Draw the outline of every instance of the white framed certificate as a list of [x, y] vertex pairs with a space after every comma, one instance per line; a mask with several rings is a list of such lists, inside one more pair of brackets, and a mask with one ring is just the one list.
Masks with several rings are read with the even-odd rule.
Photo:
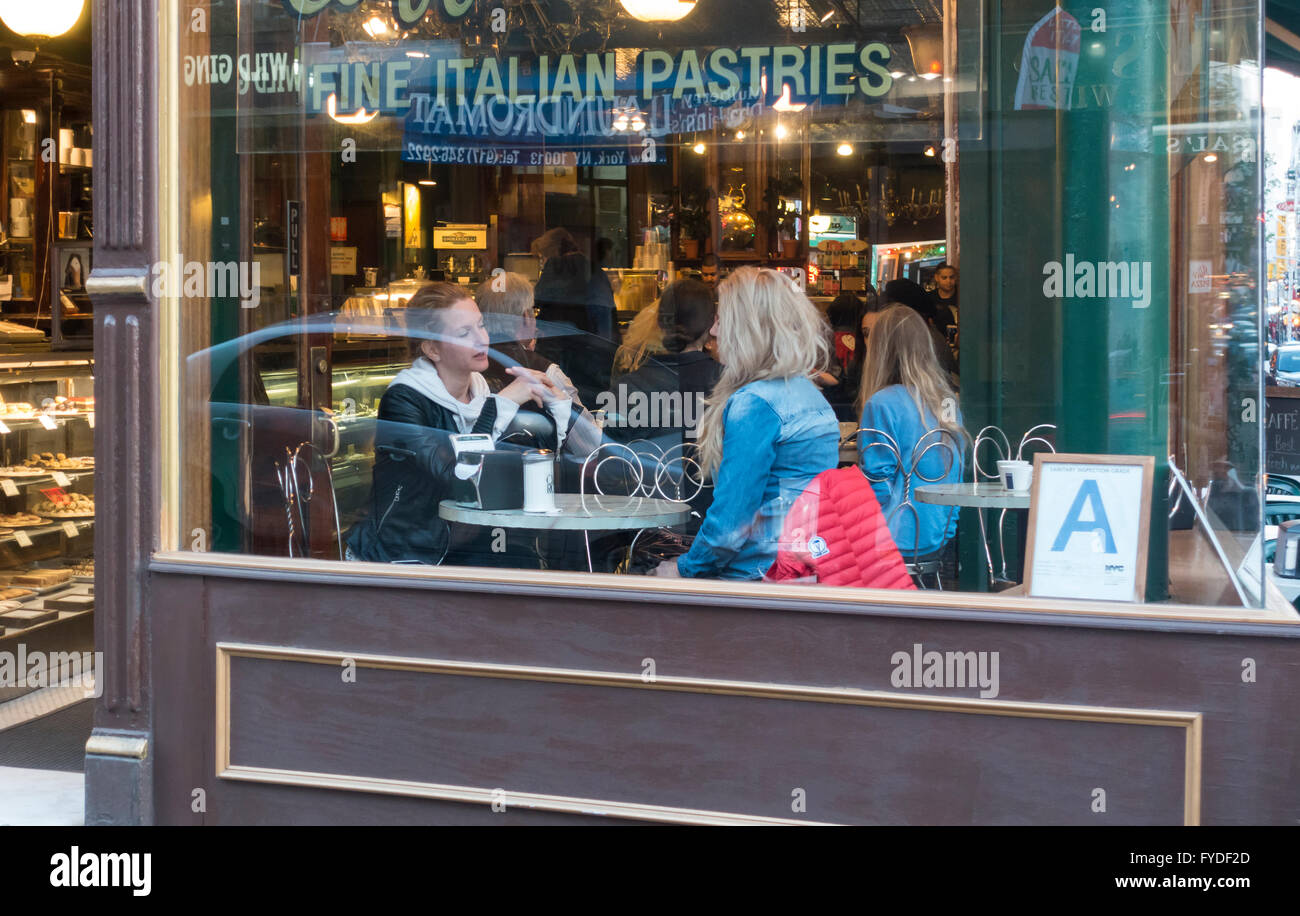
[[1025, 562], [1025, 594], [1031, 596], [1131, 602], [1144, 601], [1154, 462], [1152, 456], [1057, 454], [1035, 454]]

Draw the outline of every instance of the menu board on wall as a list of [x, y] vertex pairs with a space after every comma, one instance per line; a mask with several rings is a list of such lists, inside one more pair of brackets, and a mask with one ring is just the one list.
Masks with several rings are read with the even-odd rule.
[[1144, 600], [1154, 457], [1148, 456], [1039, 454], [1035, 456], [1025, 569], [1025, 591], [1028, 596], [1133, 602]]
[[1265, 469], [1267, 473], [1300, 475], [1300, 388], [1290, 389], [1280, 389], [1270, 388], [1266, 399], [1265, 428]]

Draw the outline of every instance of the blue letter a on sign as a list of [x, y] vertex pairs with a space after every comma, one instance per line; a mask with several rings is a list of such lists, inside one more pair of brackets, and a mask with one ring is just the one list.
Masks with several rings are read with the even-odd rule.
[[[1098, 532], [1105, 533], [1105, 553], [1118, 553], [1096, 480], [1087, 478], [1082, 484], [1051, 548], [1053, 552], [1064, 551], [1071, 536], [1077, 532], [1089, 533]], [[1080, 518], [1085, 504], [1090, 504], [1092, 519], [1086, 522]]]

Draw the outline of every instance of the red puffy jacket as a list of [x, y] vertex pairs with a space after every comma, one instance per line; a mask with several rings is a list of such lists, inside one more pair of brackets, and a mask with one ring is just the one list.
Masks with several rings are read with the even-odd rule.
[[768, 581], [784, 581], [812, 577], [820, 584], [878, 588], [915, 589], [871, 486], [859, 468], [848, 467], [821, 472], [794, 503], [786, 518], [777, 558], [765, 576]]

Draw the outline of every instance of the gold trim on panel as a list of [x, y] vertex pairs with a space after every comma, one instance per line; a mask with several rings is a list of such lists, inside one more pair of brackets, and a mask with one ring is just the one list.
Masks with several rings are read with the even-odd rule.
[[[178, 253], [174, 261], [185, 262], [179, 255], [182, 205], [178, 191], [181, 171], [180, 156], [180, 29], [187, 16], [182, 15], [175, 0], [166, 0], [157, 5], [162, 51], [159, 55], [155, 103], [158, 145], [156, 205], [157, 247], [156, 255]], [[170, 285], [155, 304], [157, 319], [159, 478], [158, 530], [160, 545], [167, 549], [180, 546], [179, 513], [182, 471], [180, 433], [181, 389], [179, 381], [181, 364], [187, 354], [180, 353], [180, 308], [178, 299]]]
[[[1200, 823], [1202, 752], [1202, 714], [1195, 712], [919, 695], [853, 688], [821, 687], [658, 675], [648, 682], [638, 673], [632, 673], [458, 661], [221, 642], [216, 645], [216, 760], [218, 777], [291, 785], [302, 785], [473, 802], [494, 800], [490, 789], [236, 765], [230, 759], [230, 658], [236, 657], [340, 666], [348, 658], [359, 667], [461, 676], [735, 696], [965, 714], [1179, 728], [1186, 730], [1184, 773], [1184, 825]], [[809, 823], [720, 812], [708, 812], [629, 803], [524, 793], [507, 796], [530, 799], [529, 808], [577, 813], [595, 813], [679, 823], [705, 823], [676, 817], [722, 818], [707, 823]]]
[[[543, 590], [554, 588], [582, 588], [594, 599], [621, 598], [628, 593], [653, 593], [657, 602], [675, 594], [812, 603], [817, 611], [869, 607], [890, 609], [969, 610], [1024, 613], [1028, 621], [1037, 613], [1128, 619], [1228, 623], [1300, 624], [1300, 617], [1293, 609], [1283, 614], [1266, 609], [1112, 603], [1079, 600], [1014, 597], [1001, 593], [964, 593], [923, 590], [897, 590], [769, 583], [760, 584], [725, 580], [671, 579], [621, 575], [509, 569], [508, 584], [535, 586]], [[153, 562], [192, 567], [196, 575], [234, 571], [264, 573], [269, 581], [283, 576], [286, 571], [299, 572], [326, 581], [332, 578], [375, 576], [397, 585], [431, 581], [472, 584], [502, 585], [504, 569], [463, 567], [452, 569], [351, 561], [347, 562], [295, 558], [289, 566], [283, 558], [238, 554], [162, 551], [153, 554]]]
[[533, 793], [522, 793], [372, 777], [344, 776], [332, 774], [258, 767], [233, 766], [218, 774], [221, 778], [269, 784], [382, 794], [484, 805], [503, 804], [506, 811], [517, 808], [538, 811], [621, 818], [682, 825], [713, 826], [836, 826], [832, 823], [756, 816], [668, 806], [640, 804]]

